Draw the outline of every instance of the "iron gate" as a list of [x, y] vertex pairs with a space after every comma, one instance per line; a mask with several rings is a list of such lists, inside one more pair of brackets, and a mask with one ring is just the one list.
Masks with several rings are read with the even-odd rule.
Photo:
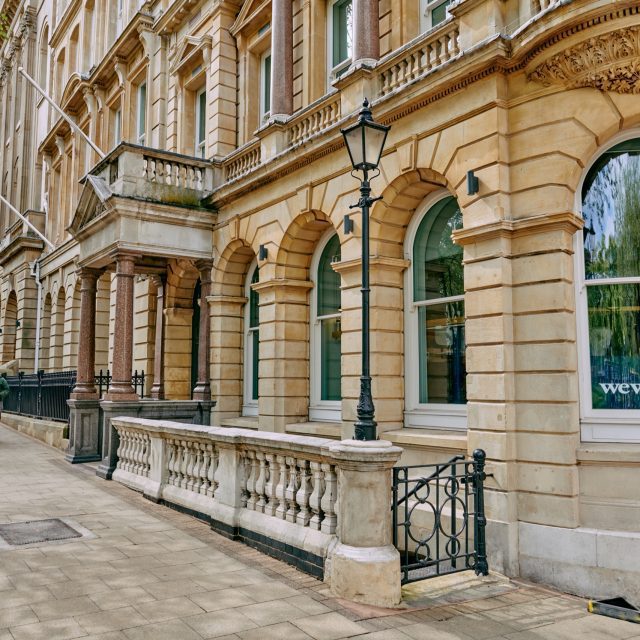
[[402, 584], [446, 574], [474, 569], [477, 575], [488, 575], [485, 532], [486, 520], [484, 509], [485, 452], [479, 449], [473, 452], [473, 459], [457, 456], [442, 464], [394, 467], [393, 472], [393, 541], [401, 556]]

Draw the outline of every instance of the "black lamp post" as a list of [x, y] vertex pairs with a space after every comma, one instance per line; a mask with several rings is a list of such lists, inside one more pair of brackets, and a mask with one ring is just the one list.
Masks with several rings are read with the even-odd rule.
[[371, 391], [370, 357], [369, 254], [369, 209], [373, 202], [382, 198], [372, 198], [369, 180], [369, 172], [377, 169], [388, 132], [390, 127], [374, 122], [368, 100], [365, 99], [356, 123], [342, 131], [354, 170], [364, 172], [361, 181], [359, 202], [350, 208], [360, 207], [362, 212], [362, 370], [359, 401], [357, 407], [357, 420], [355, 424], [355, 440], [376, 440], [376, 424], [374, 418], [375, 409]]

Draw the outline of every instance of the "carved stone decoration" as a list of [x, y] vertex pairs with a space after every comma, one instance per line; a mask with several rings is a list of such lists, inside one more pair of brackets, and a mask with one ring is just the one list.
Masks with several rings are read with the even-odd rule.
[[528, 76], [528, 80], [540, 82], [545, 85], [558, 84], [571, 88], [593, 87], [603, 91], [631, 94], [640, 94], [640, 27], [630, 27], [593, 37], [552, 57], [533, 70]]

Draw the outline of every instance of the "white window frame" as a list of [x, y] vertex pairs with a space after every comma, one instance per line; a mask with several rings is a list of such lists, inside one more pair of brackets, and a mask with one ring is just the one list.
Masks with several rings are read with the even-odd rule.
[[[266, 74], [265, 67], [267, 58], [271, 56], [271, 50], [269, 49], [261, 55], [260, 62], [260, 120], [262, 124], [269, 119], [271, 112], [271, 105], [272, 97], [270, 94], [270, 100], [269, 109], [266, 108], [265, 79]], [[271, 85], [271, 75], [269, 78], [269, 82]], [[271, 74], [272, 72], [272, 64], [271, 66]]]
[[[148, 120], [147, 115], [147, 108], [148, 86], [146, 80], [137, 85], [137, 106], [136, 121], [137, 143], [144, 146], [146, 139], [146, 132]], [[143, 114], [144, 110], [144, 130], [141, 132], [141, 117]], [[144, 102], [142, 98], [143, 87], [145, 96]]]
[[118, 35], [122, 32], [124, 25], [124, 0], [116, 0], [116, 35]]
[[434, 25], [432, 15], [434, 10], [447, 1], [445, 0], [420, 0], [420, 20], [421, 32], [425, 32], [440, 26], [449, 19], [451, 15], [447, 6], [445, 19], [436, 25]]
[[[334, 12], [333, 8], [335, 4], [342, 0], [330, 0], [327, 4], [327, 53], [326, 57], [328, 82], [329, 86], [351, 65], [353, 58], [353, 54], [342, 62], [335, 66], [333, 64], [334, 32], [334, 22], [333, 18]], [[354, 0], [352, 0], [352, 12]]]
[[418, 307], [446, 302], [465, 301], [465, 295], [414, 303], [413, 266], [413, 246], [421, 222], [434, 205], [453, 194], [447, 191], [439, 190], [428, 195], [420, 204], [411, 220], [405, 237], [404, 250], [405, 259], [411, 263], [404, 273], [404, 341], [405, 363], [405, 400], [404, 425], [408, 428], [425, 428], [455, 430], [467, 430], [467, 405], [457, 405], [441, 403], [419, 403], [419, 356], [417, 347], [419, 343], [418, 326]]
[[114, 111], [114, 120], [113, 118], [114, 126], [114, 146], [116, 146], [122, 142], [122, 110], [120, 106]]
[[342, 401], [331, 401], [321, 400], [321, 386], [322, 382], [321, 369], [322, 358], [321, 353], [322, 338], [321, 329], [321, 320], [326, 319], [341, 317], [341, 313], [317, 317], [317, 310], [318, 280], [317, 273], [322, 253], [329, 242], [336, 234], [335, 229], [331, 228], [322, 235], [313, 254], [310, 269], [311, 279], [315, 286], [310, 292], [310, 329], [310, 390], [309, 421], [320, 422], [342, 423]]
[[[207, 109], [206, 100], [206, 86], [204, 86], [196, 92], [195, 101], [195, 122], [194, 141], [195, 155], [200, 158], [206, 158], [206, 139], [207, 135], [206, 122], [206, 113]], [[199, 135], [201, 120], [203, 117], [205, 120], [205, 137], [201, 140], [199, 139]], [[205, 94], [205, 103], [204, 112], [203, 114], [200, 105], [200, 99], [203, 94]]]
[[[623, 443], [627, 444], [640, 443], [640, 410], [608, 409], [592, 409], [591, 372], [588, 318], [587, 291], [589, 286], [613, 284], [640, 284], [640, 274], [636, 277], [628, 277], [586, 280], [585, 276], [583, 232], [579, 230], [574, 236], [574, 258], [576, 297], [576, 317], [581, 437], [582, 442]], [[585, 179], [593, 166], [606, 151], [623, 142], [640, 137], [640, 130], [634, 130], [615, 136], [600, 147], [583, 172], [582, 178], [576, 190], [575, 209], [579, 217], [583, 218], [582, 203], [582, 191]]]
[[253, 373], [253, 332], [260, 328], [250, 328], [250, 304], [251, 282], [256, 270], [258, 267], [257, 258], [254, 258], [248, 269], [245, 284], [245, 294], [246, 300], [244, 312], [243, 361], [243, 394], [242, 417], [254, 417], [259, 415], [259, 401], [252, 398]]

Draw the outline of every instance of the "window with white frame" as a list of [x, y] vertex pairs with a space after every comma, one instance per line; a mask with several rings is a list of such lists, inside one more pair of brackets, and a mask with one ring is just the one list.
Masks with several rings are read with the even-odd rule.
[[147, 101], [147, 85], [145, 81], [138, 86], [137, 93], [137, 140], [138, 144], [143, 145], [145, 144], [146, 136], [146, 123]]
[[444, 428], [464, 428], [466, 424], [466, 378], [464, 296], [462, 249], [452, 241], [452, 232], [462, 226], [462, 215], [455, 198], [442, 193], [426, 199], [409, 227], [405, 249], [407, 257], [411, 259], [411, 267], [406, 276], [406, 301], [405, 318], [406, 404], [405, 425]]
[[114, 146], [119, 144], [122, 140], [122, 115], [121, 110], [122, 109], [118, 108], [114, 111], [113, 118], [114, 142]]
[[123, 28], [124, 24], [124, 0], [117, 0], [116, 7], [116, 33], [120, 34]]
[[328, 6], [328, 54], [329, 82], [333, 81], [347, 70], [350, 65], [352, 56], [352, 31], [353, 21], [352, 0], [332, 0]]
[[578, 292], [581, 365], [582, 436], [584, 440], [640, 442], [640, 137], [618, 144], [601, 155], [586, 175], [581, 194], [584, 228], [577, 240], [582, 284]]
[[206, 115], [207, 111], [206, 98], [206, 89], [204, 87], [196, 93], [195, 110], [196, 111], [195, 116], [195, 155], [201, 158], [205, 158], [206, 154]]
[[311, 393], [309, 415], [309, 420], [337, 422], [341, 421], [341, 289], [340, 276], [332, 267], [332, 263], [341, 260], [341, 249], [338, 235], [332, 229], [321, 238], [312, 261], [311, 272], [315, 287], [312, 293], [311, 316], [311, 344], [310, 381]]
[[421, 27], [422, 31], [427, 31], [437, 26], [449, 17], [448, 8], [452, 1], [453, 0], [421, 0]]
[[271, 111], [271, 52], [267, 51], [262, 55], [260, 63], [260, 111], [261, 121], [268, 119]]
[[249, 269], [245, 288], [248, 302], [245, 306], [244, 367], [244, 387], [243, 416], [258, 416], [259, 383], [259, 295], [251, 286], [259, 281], [259, 270], [255, 259]]

